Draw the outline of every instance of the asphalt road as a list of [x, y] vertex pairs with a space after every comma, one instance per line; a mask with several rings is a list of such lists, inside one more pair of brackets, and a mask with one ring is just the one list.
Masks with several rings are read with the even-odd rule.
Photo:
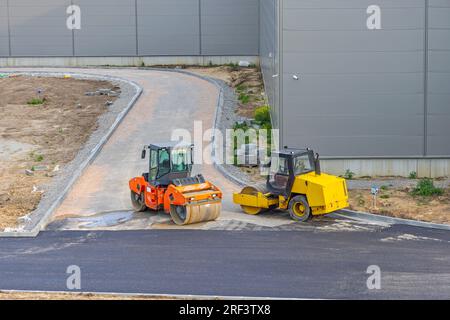
[[[79, 231], [49, 231], [41, 233], [36, 239], [0, 239], [0, 290], [35, 290], [66, 291], [66, 270], [69, 265], [78, 265], [81, 269], [81, 285], [83, 291], [131, 293], [210, 295], [292, 298], [415, 299], [450, 299], [450, 232], [402, 226], [383, 228], [378, 232], [359, 232], [275, 231], [202, 231], [190, 230], [106, 231], [85, 232]], [[366, 272], [369, 265], [378, 265], [381, 269], [381, 290], [368, 290], [366, 283], [369, 276]]]

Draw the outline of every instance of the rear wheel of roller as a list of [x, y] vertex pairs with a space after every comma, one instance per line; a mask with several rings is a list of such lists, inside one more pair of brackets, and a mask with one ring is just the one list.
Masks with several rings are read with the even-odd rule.
[[301, 222], [305, 222], [311, 218], [311, 209], [307, 200], [304, 196], [296, 196], [290, 201], [289, 206], [289, 212], [292, 219]]
[[131, 191], [131, 200], [133, 207], [136, 212], [143, 212], [147, 210], [147, 209], [144, 198], [144, 193], [138, 194], [133, 191]]

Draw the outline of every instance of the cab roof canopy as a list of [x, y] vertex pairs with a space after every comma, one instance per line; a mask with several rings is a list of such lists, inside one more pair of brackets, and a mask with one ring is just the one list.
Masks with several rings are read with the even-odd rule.
[[152, 149], [162, 149], [166, 148], [171, 149], [178, 148], [182, 149], [186, 148], [191, 148], [195, 145], [187, 143], [178, 141], [168, 141], [170, 142], [158, 143], [153, 143], [149, 145], [149, 148]]
[[308, 153], [313, 153], [313, 152], [310, 148], [303, 149], [285, 148], [277, 152], [275, 152], [276, 154], [288, 156], [299, 156]]

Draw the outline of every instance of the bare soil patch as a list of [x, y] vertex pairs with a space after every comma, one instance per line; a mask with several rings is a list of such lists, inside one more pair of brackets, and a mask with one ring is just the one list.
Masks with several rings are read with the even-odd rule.
[[119, 93], [121, 89], [106, 81], [82, 80], [71, 78], [59, 78], [19, 76], [0, 78], [0, 173], [2, 178], [0, 182], [0, 229], [17, 226], [19, 217], [26, 215], [34, 210], [40, 202], [43, 192], [42, 186], [51, 180], [65, 164], [73, 160], [79, 150], [88, 139], [92, 132], [96, 130], [98, 117], [108, 110], [107, 101], [114, 102], [117, 98], [104, 95], [87, 96], [85, 92], [94, 92], [100, 89], [111, 89]]
[[411, 188], [397, 189], [392, 189], [388, 188], [380, 192], [377, 198], [376, 209], [373, 205], [373, 197], [369, 190], [358, 189], [349, 191], [350, 197], [350, 209], [357, 211], [368, 212], [376, 214], [399, 218], [423, 221], [428, 222], [446, 224], [450, 224], [450, 190], [447, 188], [442, 196], [433, 196], [429, 197], [415, 196], [411, 195]]

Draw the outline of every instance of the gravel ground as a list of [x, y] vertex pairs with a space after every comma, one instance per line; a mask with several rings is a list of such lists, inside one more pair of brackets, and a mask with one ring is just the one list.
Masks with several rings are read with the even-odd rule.
[[[236, 114], [236, 111], [238, 107], [238, 100], [235, 91], [223, 81], [219, 80], [216, 80], [217, 84], [221, 87], [223, 103], [219, 104], [216, 116], [215, 125], [215, 129], [219, 129], [224, 135], [227, 129], [232, 129], [236, 122], [248, 120], [247, 118], [241, 117]], [[216, 167], [226, 176], [234, 182], [240, 184], [253, 184], [251, 177], [244, 172], [239, 168], [235, 166], [226, 164], [220, 164], [216, 163]], [[226, 154], [226, 149], [224, 145], [224, 154]]]
[[[71, 74], [72, 78], [81, 79], [106, 80], [121, 88], [121, 94], [114, 104], [110, 106], [108, 111], [98, 118], [98, 128], [91, 136], [88, 141], [73, 160], [61, 169], [60, 173], [48, 184], [43, 186], [44, 195], [36, 210], [21, 218], [19, 227], [9, 230], [5, 230], [5, 232], [19, 232], [30, 231], [38, 225], [48, 210], [57, 200], [62, 190], [66, 188], [68, 184], [73, 178], [74, 174], [83, 162], [87, 160], [95, 148], [105, 136], [116, 121], [120, 113], [123, 112], [130, 102], [138, 93], [138, 88], [130, 82], [116, 78], [91, 75], [81, 75]], [[35, 72], [31, 73], [23, 72], [10, 72], [16, 74], [20, 74], [29, 76], [52, 77], [60, 77], [64, 75], [63, 73], [47, 73]]]

